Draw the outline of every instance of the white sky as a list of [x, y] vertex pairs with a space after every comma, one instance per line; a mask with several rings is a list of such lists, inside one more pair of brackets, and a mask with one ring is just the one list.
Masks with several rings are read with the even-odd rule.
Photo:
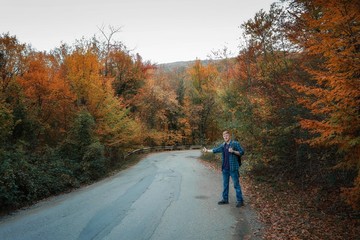
[[226, 47], [234, 53], [238, 53], [239, 40], [241, 33], [239, 26], [245, 21], [251, 18], [261, 9], [268, 11], [273, 0], [0, 0], [0, 33], [8, 32], [12, 35], [16, 35], [20, 42], [30, 44], [38, 51], [49, 50], [60, 46], [61, 42], [67, 43], [71, 45], [78, 39], [84, 38], [88, 39], [95, 35], [100, 36], [99, 27], [104, 26], [107, 31], [109, 26], [122, 27], [121, 32], [115, 35], [114, 39], [122, 42], [130, 49], [134, 49], [132, 53], [139, 53], [145, 60], [149, 60], [153, 63], [165, 63], [201, 59], [206, 59], [212, 52]]

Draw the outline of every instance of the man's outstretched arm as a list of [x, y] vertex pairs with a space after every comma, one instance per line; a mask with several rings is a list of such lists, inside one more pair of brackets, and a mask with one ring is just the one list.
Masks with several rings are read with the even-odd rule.
[[209, 153], [209, 152], [213, 153], [213, 150], [211, 149], [207, 149], [205, 146], [202, 150], [203, 153]]

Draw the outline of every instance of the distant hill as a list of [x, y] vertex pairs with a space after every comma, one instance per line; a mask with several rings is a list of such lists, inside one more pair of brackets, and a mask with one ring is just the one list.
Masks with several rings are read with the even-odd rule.
[[194, 61], [196, 60], [191, 60], [193, 61], [181, 61], [169, 63], [159, 64], [156, 66], [164, 70], [170, 70], [186, 68], [196, 62]]
[[[156, 66], [166, 71], [171, 71], [177, 69], [184, 69], [194, 64], [196, 60], [193, 60], [189, 61], [181, 61], [169, 63], [159, 64]], [[201, 62], [203, 65], [207, 65], [211, 60], [201, 60]]]

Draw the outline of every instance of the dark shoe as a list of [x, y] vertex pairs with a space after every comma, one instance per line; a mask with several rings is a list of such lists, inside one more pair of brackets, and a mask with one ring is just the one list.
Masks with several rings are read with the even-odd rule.
[[229, 202], [225, 200], [222, 200], [217, 203], [220, 205], [228, 204]]
[[239, 201], [236, 205], [237, 208], [239, 208], [243, 206], [244, 206], [244, 202], [242, 200], [240, 203]]

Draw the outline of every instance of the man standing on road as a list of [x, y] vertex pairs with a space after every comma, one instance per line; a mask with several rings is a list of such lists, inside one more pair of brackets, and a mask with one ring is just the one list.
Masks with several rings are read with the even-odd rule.
[[229, 131], [223, 131], [223, 138], [225, 142], [221, 144], [217, 147], [212, 149], [206, 149], [204, 146], [203, 151], [205, 153], [209, 152], [216, 153], [222, 153], [222, 165], [223, 187], [222, 200], [218, 202], [219, 205], [228, 204], [229, 186], [229, 180], [231, 176], [233, 182], [236, 195], [237, 202], [236, 207], [240, 207], [244, 205], [244, 203], [241, 188], [239, 181], [239, 165], [238, 158], [244, 154], [244, 151], [239, 143], [239, 142], [231, 140]]

